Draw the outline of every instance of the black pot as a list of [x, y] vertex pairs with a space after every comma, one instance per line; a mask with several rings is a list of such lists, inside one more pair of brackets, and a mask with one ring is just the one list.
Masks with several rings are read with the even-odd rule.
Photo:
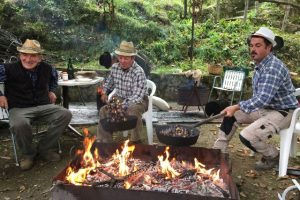
[[179, 126], [182, 128], [186, 129], [187, 133], [188, 131], [188, 136], [186, 137], [176, 136], [166, 135], [162, 133], [167, 130], [173, 129], [175, 130], [176, 125], [157, 125], [155, 128], [158, 140], [162, 143], [167, 145], [176, 146], [188, 146], [192, 145], [196, 143], [198, 139], [200, 131], [196, 128], [193, 128], [185, 126]]
[[137, 123], [137, 117], [135, 116], [126, 116], [127, 120], [126, 121], [114, 122], [110, 122], [112, 121], [108, 118], [101, 119], [100, 122], [104, 130], [109, 131], [107, 132], [112, 132], [128, 130], [135, 128]]

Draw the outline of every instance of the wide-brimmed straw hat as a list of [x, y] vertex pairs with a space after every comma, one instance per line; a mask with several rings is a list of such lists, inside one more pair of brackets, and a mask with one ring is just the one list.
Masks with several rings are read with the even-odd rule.
[[262, 37], [266, 39], [270, 42], [271, 42], [273, 47], [275, 47], [277, 43], [276, 44], [275, 38], [275, 34], [269, 29], [265, 27], [261, 27], [259, 30], [252, 34], [252, 36], [258, 36]]
[[133, 42], [122, 41], [120, 44], [119, 48], [116, 49], [115, 52], [117, 55], [126, 56], [133, 56], [137, 55], [137, 51], [134, 46], [133, 43]]
[[21, 47], [17, 47], [17, 51], [22, 52], [20, 53], [36, 54], [40, 54], [44, 51], [41, 47], [40, 43], [36, 40], [34, 40], [26, 39], [26, 40]]

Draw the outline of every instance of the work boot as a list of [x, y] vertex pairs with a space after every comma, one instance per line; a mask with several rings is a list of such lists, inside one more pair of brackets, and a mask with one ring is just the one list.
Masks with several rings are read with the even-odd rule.
[[33, 159], [28, 157], [23, 157], [25, 158], [22, 158], [20, 162], [20, 166], [21, 170], [25, 171], [30, 169], [32, 168], [34, 164]]
[[221, 130], [219, 130], [218, 137], [218, 138], [215, 142], [212, 148], [215, 149], [220, 149], [222, 153], [224, 153], [228, 154], [228, 145], [235, 132], [237, 128], [238, 127], [234, 125], [232, 128], [231, 132], [227, 135]]
[[279, 159], [279, 155], [273, 158], [269, 157], [267, 157], [263, 156], [260, 161], [256, 162], [255, 165], [255, 170], [259, 171], [263, 170], [267, 170], [275, 168], [277, 165], [278, 167]]
[[215, 149], [220, 149], [222, 153], [226, 153], [227, 155], [228, 151], [228, 141], [217, 139], [214, 144], [212, 148]]
[[51, 151], [49, 152], [43, 153], [40, 155], [41, 157], [44, 161], [55, 162], [60, 160], [61, 158], [61, 156], [57, 153]]

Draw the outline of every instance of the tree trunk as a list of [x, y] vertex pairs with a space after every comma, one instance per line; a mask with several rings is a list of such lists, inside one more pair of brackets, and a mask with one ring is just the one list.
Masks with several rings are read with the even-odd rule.
[[259, 8], [259, 1], [255, 1], [255, 12], [257, 12]]
[[246, 22], [247, 18], [247, 14], [249, 6], [249, 0], [245, 0], [245, 4], [244, 13], [244, 20], [243, 18], [244, 22]]
[[184, 14], [183, 18], [186, 18], [187, 16], [187, 9], [188, 5], [187, 4], [187, 0], [184, 0]]
[[216, 21], [218, 22], [220, 18], [220, 0], [216, 0]]
[[285, 9], [285, 13], [284, 18], [282, 22], [282, 25], [281, 30], [284, 31], [285, 31], [287, 23], [288, 23], [288, 19], [291, 7], [290, 5], [287, 5]]

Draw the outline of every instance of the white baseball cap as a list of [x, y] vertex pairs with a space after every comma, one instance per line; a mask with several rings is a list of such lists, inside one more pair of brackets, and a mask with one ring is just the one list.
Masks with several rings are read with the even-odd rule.
[[254, 36], [260, 36], [266, 39], [270, 42], [271, 42], [273, 47], [275, 47], [277, 43], [276, 44], [275, 38], [275, 34], [269, 29], [265, 27], [261, 27], [260, 29], [253, 34], [251, 35]]

